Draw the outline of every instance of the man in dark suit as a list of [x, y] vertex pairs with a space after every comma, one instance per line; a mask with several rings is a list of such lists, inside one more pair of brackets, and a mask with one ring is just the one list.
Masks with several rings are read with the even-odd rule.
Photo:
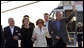
[[[49, 23], [52, 21], [50, 20], [49, 19], [49, 14], [48, 13], [44, 13], [44, 16], [45, 26], [48, 30]], [[52, 38], [50, 37], [51, 38], [46, 37], [47, 43], [49, 47], [52, 47]]]
[[5, 45], [4, 34], [2, 27], [1, 25], [1, 47], [5, 47]]
[[9, 18], [8, 20], [9, 26], [5, 27], [4, 29], [4, 33], [6, 41], [6, 42], [5, 46], [8, 47], [18, 47], [18, 37], [19, 39], [18, 35], [20, 28], [14, 25], [14, 19], [13, 18]]
[[66, 29], [66, 27], [68, 23], [73, 17], [74, 15], [75, 17], [75, 11], [73, 9], [73, 11], [68, 18], [63, 18], [62, 16], [62, 12], [61, 11], [57, 11], [56, 14], [56, 20], [52, 21], [49, 26], [50, 36], [51, 34], [52, 38], [53, 47], [66, 47], [67, 43], [69, 42], [69, 38], [68, 33]]

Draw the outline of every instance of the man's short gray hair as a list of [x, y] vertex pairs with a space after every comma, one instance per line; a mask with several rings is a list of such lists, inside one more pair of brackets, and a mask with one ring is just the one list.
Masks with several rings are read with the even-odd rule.
[[9, 23], [10, 21], [11, 20], [15, 20], [13, 18], [9, 18], [8, 21]]
[[63, 12], [61, 11], [56, 11], [56, 15], [57, 17], [57, 13], [61, 13], [62, 17], [63, 16]]

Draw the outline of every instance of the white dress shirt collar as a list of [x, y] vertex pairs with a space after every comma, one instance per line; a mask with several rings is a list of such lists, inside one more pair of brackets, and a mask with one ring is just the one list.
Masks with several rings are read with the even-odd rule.
[[12, 36], [13, 35], [14, 29], [14, 25], [13, 27], [9, 26], [11, 31]]

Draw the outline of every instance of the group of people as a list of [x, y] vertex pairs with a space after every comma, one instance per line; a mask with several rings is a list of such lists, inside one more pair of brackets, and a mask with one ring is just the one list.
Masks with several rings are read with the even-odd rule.
[[2, 41], [1, 45], [2, 44], [3, 47], [3, 42], [4, 40], [5, 47], [18, 47], [18, 40], [21, 40], [21, 47], [33, 47], [33, 43], [35, 43], [35, 47], [66, 47], [66, 46], [69, 41], [69, 37], [67, 32], [66, 27], [68, 23], [73, 17], [74, 15], [75, 17], [75, 13], [73, 10], [72, 12], [68, 18], [63, 18], [63, 13], [61, 11], [57, 11], [56, 14], [56, 19], [54, 20], [49, 20], [49, 14], [48, 13], [44, 13], [44, 20], [42, 19], [38, 19], [36, 22], [36, 26], [38, 27], [35, 27], [34, 23], [30, 22], [29, 17], [28, 15], [25, 15], [22, 21], [22, 25], [23, 24], [21, 28], [20, 28], [16, 26], [15, 25], [14, 19], [13, 18], [9, 18], [8, 20], [9, 26], [5, 27], [3, 33], [2, 38], [4, 38]]

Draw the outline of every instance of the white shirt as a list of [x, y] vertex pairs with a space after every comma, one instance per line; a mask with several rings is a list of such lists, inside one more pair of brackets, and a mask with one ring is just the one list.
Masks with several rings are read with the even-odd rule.
[[14, 25], [12, 28], [10, 25], [11, 34], [13, 35], [14, 29]]
[[45, 21], [46, 26], [48, 29], [48, 21]]
[[[48, 29], [48, 25], [49, 21], [45, 21], [46, 27], [48, 32], [49, 32]], [[49, 33], [49, 38], [51, 38], [51, 37]]]

